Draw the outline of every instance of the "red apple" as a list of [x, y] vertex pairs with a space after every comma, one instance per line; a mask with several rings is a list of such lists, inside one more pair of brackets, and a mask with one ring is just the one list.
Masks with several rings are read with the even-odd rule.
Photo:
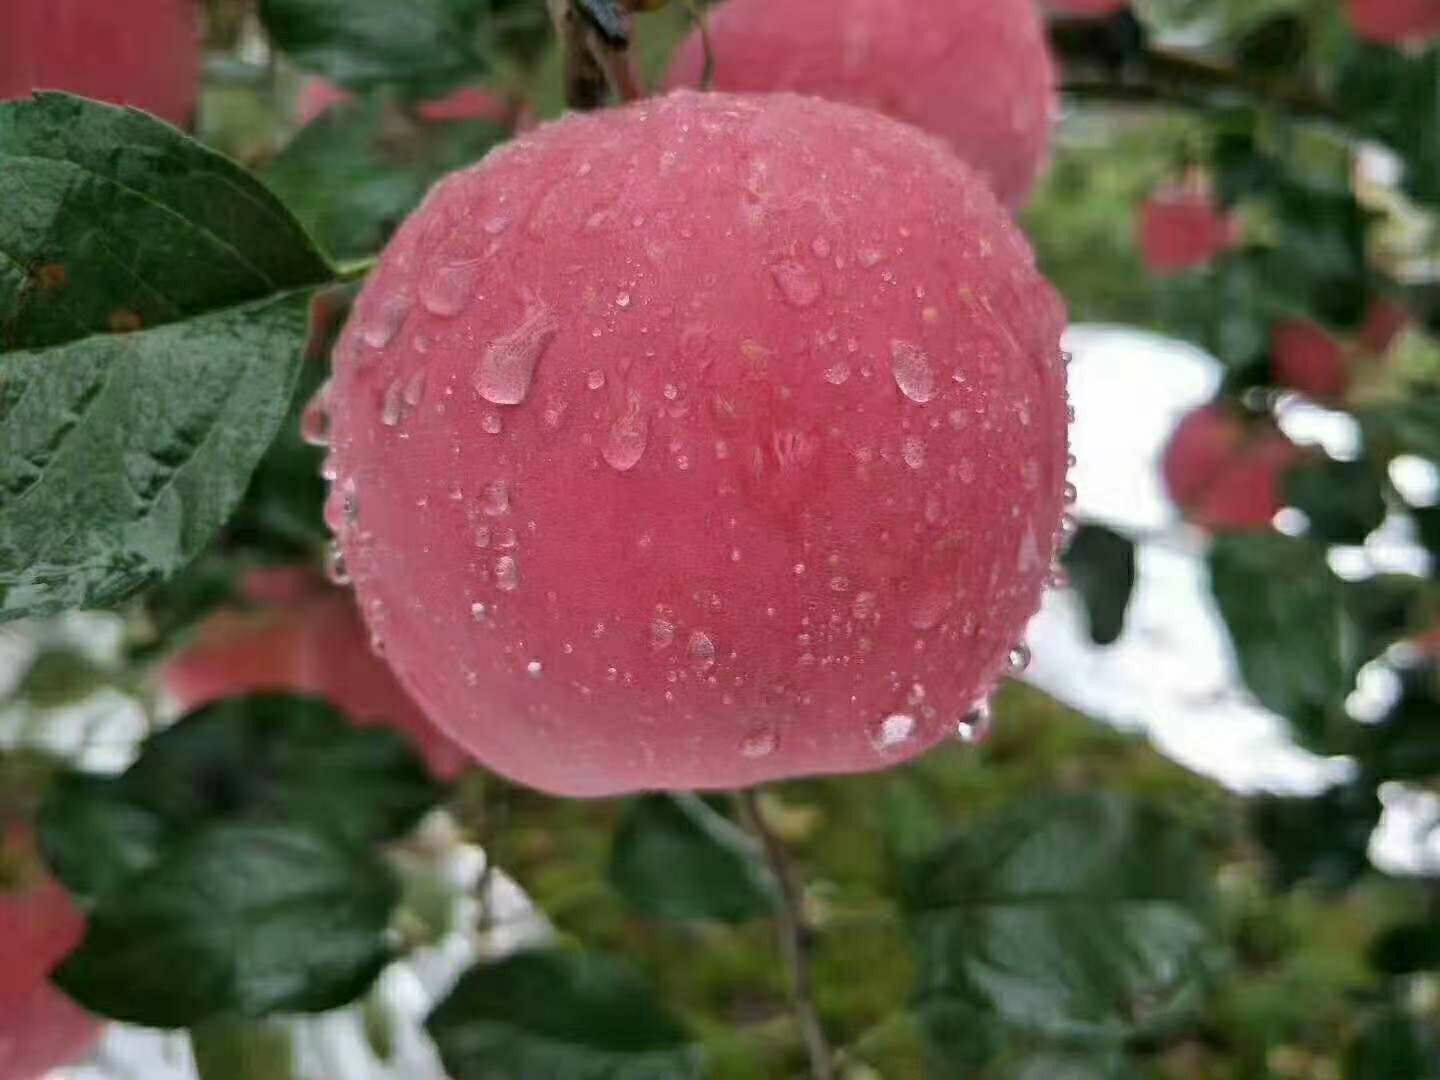
[[1284, 503], [1283, 489], [1285, 476], [1305, 455], [1269, 419], [1249, 420], [1223, 404], [1213, 403], [1189, 413], [1178, 426], [1163, 458], [1163, 476], [1171, 497], [1190, 522], [1217, 533], [1267, 529]]
[[548, 124], [440, 183], [387, 247], [342, 336], [329, 403], [336, 475], [332, 515], [366, 615], [397, 674], [434, 721], [494, 770], [553, 793], [599, 795], [642, 789], [728, 788], [780, 777], [886, 768], [948, 738], [1004, 674], [1049, 576], [1064, 505], [1067, 432], [1061, 301], [1036, 270], [1028, 242], [982, 181], [941, 142], [878, 114], [809, 97], [682, 93]]
[[23, 97], [38, 89], [60, 90], [145, 110], [177, 126], [188, 127], [193, 119], [199, 91], [200, 64], [199, 11], [193, 0], [6, 0], [0, 4], [0, 99]]
[[1238, 239], [1238, 230], [1235, 218], [1217, 209], [1210, 191], [1189, 186], [1161, 188], [1142, 205], [1138, 225], [1140, 246], [1147, 267], [1157, 275], [1168, 276], [1209, 265], [1220, 255], [1234, 247]]
[[11, 827], [0, 838], [0, 1080], [35, 1080], [54, 1068], [80, 1058], [94, 1044], [100, 1029], [97, 1022], [47, 982], [50, 973], [83, 939], [86, 920], [64, 889], [46, 873], [35, 849], [33, 835], [28, 829]]
[[1349, 388], [1351, 377], [1351, 358], [1340, 342], [1312, 320], [1290, 319], [1279, 323], [1273, 332], [1272, 357], [1275, 379], [1279, 384], [1299, 391], [1319, 402], [1333, 402], [1343, 397]]
[[1351, 22], [1357, 35], [1383, 44], [1424, 44], [1440, 35], [1440, 0], [1349, 0]]
[[[1058, 114], [1053, 61], [1034, 0], [906, 0], [902, 3], [842, 2], [835, 0], [729, 0], [709, 13], [716, 89], [730, 91], [793, 91], [872, 108], [943, 137], [990, 182], [1001, 201], [1014, 208], [1026, 201], [1047, 160], [1052, 127]], [[698, 32], [681, 46], [669, 74], [670, 87], [696, 87], [701, 79], [703, 48]]]
[[[443, 98], [420, 103], [415, 111], [421, 119], [432, 122], [483, 120], [501, 124], [508, 123], [511, 109], [503, 99], [485, 90], [467, 87], [457, 90]], [[311, 77], [302, 88], [298, 105], [298, 121], [305, 126], [335, 106], [352, 100], [354, 95], [322, 77]]]
[[451, 780], [465, 768], [467, 757], [425, 718], [372, 651], [369, 632], [364, 627], [350, 595], [333, 589], [307, 572], [290, 569], [253, 575], [247, 582], [247, 594], [264, 605], [258, 610], [221, 612], [202, 627], [199, 639], [164, 668], [163, 684], [185, 712], [225, 698], [267, 691], [304, 693], [324, 698], [361, 726], [384, 725], [401, 732], [425, 758], [435, 776]]

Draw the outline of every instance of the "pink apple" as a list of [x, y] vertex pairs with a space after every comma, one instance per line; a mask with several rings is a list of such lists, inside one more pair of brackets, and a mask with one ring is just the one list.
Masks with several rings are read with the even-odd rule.
[[1140, 247], [1147, 267], [1157, 275], [1168, 276], [1209, 265], [1220, 255], [1234, 247], [1238, 239], [1237, 221], [1216, 207], [1213, 196], [1208, 190], [1187, 186], [1173, 186], [1156, 191], [1142, 206], [1138, 224]]
[[[503, 99], [487, 91], [476, 88], [462, 88], [445, 97], [419, 104], [416, 111], [422, 119], [432, 122], [482, 120], [503, 124], [509, 122], [511, 109]], [[335, 106], [352, 100], [354, 95], [319, 76], [309, 78], [302, 88], [298, 105], [298, 119], [301, 125], [306, 125]]]
[[678, 94], [549, 124], [443, 181], [390, 242], [338, 344], [330, 406], [336, 479], [331, 510], [364, 611], [397, 674], [434, 721], [493, 769], [540, 789], [577, 796], [667, 788], [728, 788], [785, 776], [883, 769], [944, 741], [1001, 680], [1049, 575], [1064, 505], [1067, 429], [1061, 301], [1036, 270], [1028, 242], [982, 181], [940, 141], [876, 113], [795, 95]]
[[1357, 35], [1383, 44], [1423, 44], [1440, 36], [1440, 0], [1349, 0], [1351, 22]]
[[1163, 476], [1171, 497], [1190, 522], [1217, 533], [1267, 529], [1284, 503], [1284, 477], [1305, 455], [1267, 419], [1249, 420], [1222, 404], [1206, 405], [1188, 414], [1177, 427], [1163, 458]]
[[1322, 327], [1312, 321], [1304, 319], [1291, 319], [1280, 322], [1273, 331], [1272, 358], [1275, 379], [1279, 384], [1299, 391], [1320, 402], [1330, 402], [1342, 398], [1348, 390], [1351, 379], [1351, 358], [1342, 344]]
[[[1052, 127], [1058, 113], [1054, 67], [1035, 0], [907, 0], [899, 4], [864, 0], [728, 0], [709, 15], [715, 65], [715, 89], [730, 91], [791, 91], [872, 108], [943, 137], [990, 182], [1001, 201], [1014, 208], [1024, 204], [1047, 160]], [[697, 33], [682, 45], [669, 73], [669, 86], [694, 88], [700, 83], [704, 49]]]
[[198, 98], [200, 70], [199, 8], [192, 0], [6, 0], [0, 4], [0, 99], [23, 97], [39, 89], [59, 90], [143, 109], [177, 126], [190, 126]]

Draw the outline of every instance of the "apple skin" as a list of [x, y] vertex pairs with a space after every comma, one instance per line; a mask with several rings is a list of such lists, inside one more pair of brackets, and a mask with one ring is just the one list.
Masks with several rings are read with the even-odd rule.
[[1189, 522], [1213, 532], [1227, 533], [1270, 529], [1274, 516], [1284, 505], [1283, 491], [1286, 474], [1306, 456], [1269, 419], [1249, 420], [1223, 404], [1213, 403], [1189, 412], [1178, 426], [1163, 456], [1162, 473], [1169, 494]]
[[1273, 329], [1272, 360], [1276, 383], [1294, 389], [1319, 402], [1330, 403], [1343, 399], [1350, 386], [1352, 374], [1352, 358], [1342, 343], [1315, 322], [1305, 319], [1289, 319], [1281, 322]]
[[402, 682], [435, 722], [491, 769], [554, 794], [597, 796], [646, 789], [730, 789], [781, 777], [883, 769], [941, 743], [997, 685], [1049, 578], [1066, 497], [1067, 417], [1060, 299], [1035, 269], [1030, 245], [982, 181], [941, 142], [877, 114], [808, 97], [682, 93], [546, 125], [441, 182], [387, 247], [340, 339], [329, 397], [335, 479], [331, 514], [365, 614]]
[[1440, 0], [1350, 0], [1349, 9], [1352, 26], [1358, 36], [1381, 44], [1418, 46], [1440, 38]]
[[202, 626], [198, 639], [169, 662], [161, 675], [164, 687], [184, 712], [227, 698], [268, 691], [309, 694], [326, 699], [359, 726], [386, 726], [397, 730], [421, 753], [434, 776], [451, 781], [468, 766], [468, 757], [426, 719], [371, 648], [370, 637], [349, 594], [333, 588], [306, 570], [287, 568], [250, 574], [245, 593], [258, 609], [219, 612]]
[[86, 919], [65, 890], [46, 873], [39, 860], [31, 829], [11, 826], [0, 839], [0, 951], [0, 1080], [34, 1080], [56, 1067], [79, 1059], [92, 1047], [100, 1031], [100, 1023], [48, 983], [49, 973], [82, 942]]
[[58, 90], [145, 110], [179, 127], [188, 128], [193, 120], [199, 93], [201, 62], [198, 4], [190, 0], [7, 0], [0, 7], [0, 100], [27, 96], [36, 89]]
[[[503, 99], [481, 88], [463, 87], [442, 98], [420, 103], [415, 111], [422, 120], [437, 123], [476, 120], [484, 120], [499, 124], [508, 123], [511, 117], [511, 109]], [[303, 127], [334, 107], [353, 100], [352, 94], [324, 78], [316, 76], [307, 79], [301, 90], [298, 106], [298, 121]]]
[[1220, 255], [1236, 246], [1239, 236], [1236, 220], [1217, 208], [1210, 191], [1178, 186], [1161, 189], [1150, 196], [1141, 207], [1137, 228], [1142, 255], [1148, 269], [1158, 276], [1171, 276], [1210, 265]]
[[[874, 109], [940, 136], [989, 181], [1000, 200], [1015, 210], [1026, 202], [1048, 160], [1052, 129], [1058, 116], [1055, 67], [1035, 0], [907, 0], [903, 3], [877, 3], [870, 0], [730, 0], [708, 13], [715, 62], [714, 89], [735, 92], [791, 91]], [[667, 79], [670, 88], [696, 88], [701, 80], [704, 51], [698, 31], [681, 44]]]

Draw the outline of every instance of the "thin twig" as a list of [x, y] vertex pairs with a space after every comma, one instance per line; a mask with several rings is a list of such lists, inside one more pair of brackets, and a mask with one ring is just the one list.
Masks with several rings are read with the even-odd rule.
[[780, 892], [776, 908], [779, 942], [791, 973], [793, 1003], [810, 1062], [812, 1080], [834, 1080], [833, 1055], [821, 1023], [814, 993], [812, 958], [813, 931], [804, 915], [802, 891], [793, 865], [784, 846], [763, 818], [754, 789], [746, 789], [736, 795], [741, 814], [747, 826], [760, 840], [768, 863], [778, 883]]

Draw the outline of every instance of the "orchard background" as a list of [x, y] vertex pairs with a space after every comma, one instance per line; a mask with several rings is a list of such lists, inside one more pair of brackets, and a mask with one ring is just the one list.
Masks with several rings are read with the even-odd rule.
[[[729, 792], [558, 799], [486, 771], [430, 723], [374, 653], [332, 538], [352, 511], [327, 493], [325, 379], [348, 309], [386, 242], [435, 181], [566, 108], [705, 78], [691, 6], [555, 0], [502, 0], [250, 0], [10, 3], [0, 17], [0, 175], [0, 976], [0, 1077], [512, 1077], [1440, 1078], [1440, 851], [1440, 726], [1440, 347], [1440, 7], [1431, 0], [1056, 0], [1045, 17], [1063, 106], [1034, 192], [1046, 128], [1025, 125], [1017, 101], [1046, 87], [1041, 53], [963, 93], [963, 77], [1008, 54], [977, 16], [965, 58], [891, 71], [878, 101], [972, 149], [1069, 307], [1075, 498], [1051, 592], [998, 697], [952, 718], [954, 739], [902, 765], [880, 753], [911, 738], [911, 715], [880, 717], [872, 772]], [[849, 69], [818, 34], [796, 70], [734, 62], [737, 15], [710, 10], [717, 87], [761, 91]], [[743, 758], [775, 761], [779, 733], [761, 727], [736, 743]], [[174, 125], [71, 95], [28, 96], [36, 86], [140, 106]], [[843, 25], [859, 33], [868, 5], [834, 1]], [[714, 642], [689, 636], [697, 672], [714, 665]], [[805, 281], [776, 277], [793, 306], [807, 306]], [[405, 383], [383, 406], [398, 418], [415, 404]], [[787, 7], [759, 5], [778, 33]]]

